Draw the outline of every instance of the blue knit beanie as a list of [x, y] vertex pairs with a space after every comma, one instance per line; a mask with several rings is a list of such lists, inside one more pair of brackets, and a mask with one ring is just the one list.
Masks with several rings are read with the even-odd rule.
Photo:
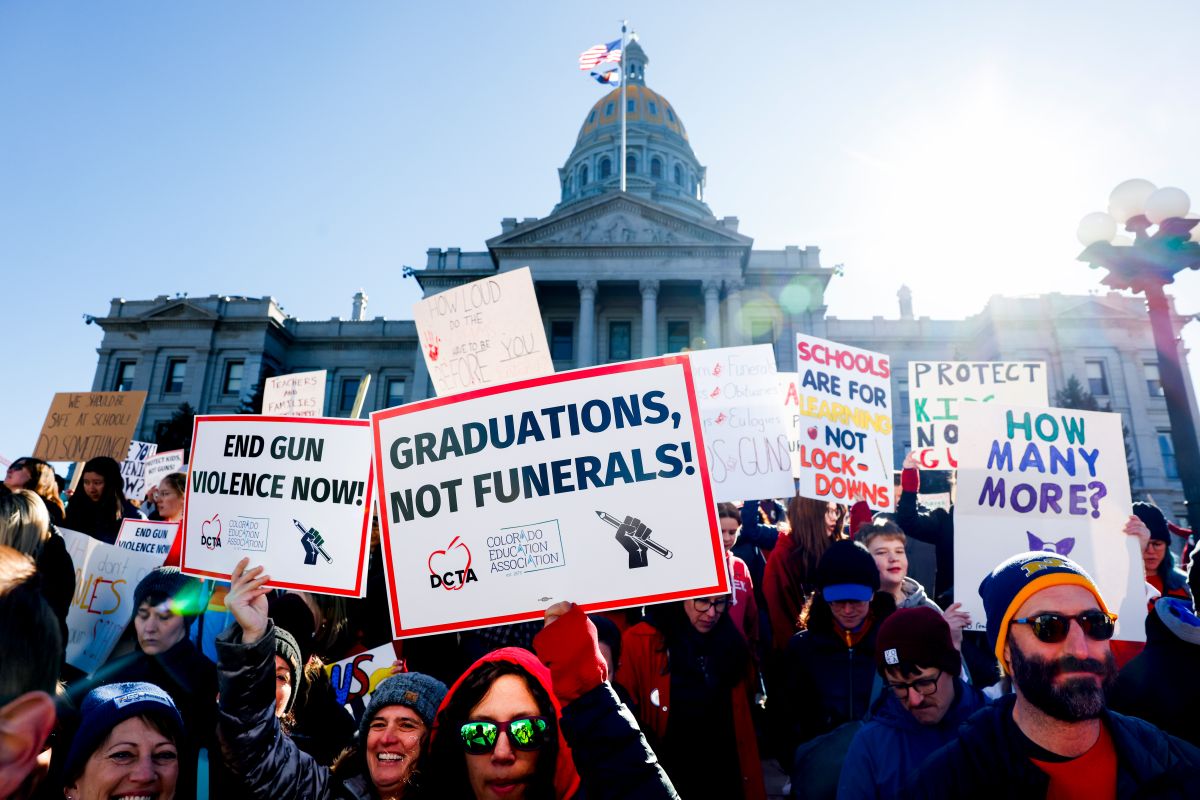
[[1077, 564], [1068, 558], [1041, 551], [1031, 551], [1014, 556], [998, 565], [980, 584], [979, 593], [984, 603], [987, 637], [1002, 667], [1004, 662], [1003, 654], [1010, 622], [1020, 607], [1035, 593], [1055, 585], [1075, 585], [1083, 587], [1093, 594], [1101, 610], [1108, 612], [1106, 604], [1092, 578]]
[[371, 722], [378, 712], [387, 706], [400, 705], [412, 709], [422, 720], [428, 728], [432, 728], [434, 718], [448, 690], [444, 683], [430, 676], [415, 672], [404, 672], [390, 677], [379, 683], [371, 694], [359, 727], [359, 740], [360, 746], [365, 744], [367, 732]]
[[163, 734], [177, 740], [183, 730], [183, 722], [171, 697], [157, 685], [145, 682], [125, 682], [105, 685], [92, 689], [82, 703], [80, 725], [72, 740], [64, 768], [64, 775], [69, 782], [82, 773], [84, 763], [117, 725], [129, 719], [149, 713], [155, 714], [156, 720], [165, 721], [169, 727]]

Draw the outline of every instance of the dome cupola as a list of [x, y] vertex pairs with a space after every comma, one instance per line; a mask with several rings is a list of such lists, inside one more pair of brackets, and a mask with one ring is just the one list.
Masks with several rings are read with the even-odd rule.
[[[649, 60], [637, 41], [630, 41], [624, 50], [627, 154], [627, 192], [696, 217], [712, 220], [714, 216], [703, 200], [706, 171], [692, 151], [683, 122], [669, 101], [645, 85], [645, 70]], [[561, 199], [554, 213], [576, 202], [620, 189], [621, 87], [607, 93], [592, 106], [581, 127], [574, 148], [559, 172]]]

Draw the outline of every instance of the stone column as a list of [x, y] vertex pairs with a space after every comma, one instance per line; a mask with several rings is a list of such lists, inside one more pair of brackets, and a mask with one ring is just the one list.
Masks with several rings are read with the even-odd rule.
[[721, 347], [720, 306], [719, 301], [720, 280], [706, 280], [702, 284], [705, 306], [705, 337], [708, 348], [716, 348]]
[[579, 332], [577, 360], [577, 367], [586, 367], [595, 364], [595, 299], [597, 288], [597, 281], [592, 279], [582, 279], [577, 281], [580, 296], [579, 315]]
[[657, 297], [659, 286], [659, 280], [642, 280], [639, 284], [642, 300], [642, 350], [641, 357], [646, 358], [658, 355], [657, 336]]
[[726, 346], [735, 346], [743, 344], [743, 334], [744, 326], [742, 318], [741, 291], [744, 284], [740, 278], [725, 281], [727, 300], [727, 309]]

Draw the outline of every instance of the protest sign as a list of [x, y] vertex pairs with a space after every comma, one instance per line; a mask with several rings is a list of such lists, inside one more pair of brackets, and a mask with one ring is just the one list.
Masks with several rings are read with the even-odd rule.
[[393, 629], [397, 638], [541, 619], [546, 606], [565, 599], [595, 611], [729, 592], [688, 357], [679, 355], [586, 369], [420, 402], [371, 414]]
[[973, 618], [973, 628], [983, 630], [985, 619], [981, 600], [974, 588], [999, 562], [1025, 551], [1046, 551], [1048, 559], [1065, 555], [1082, 566], [1095, 580], [1110, 609], [1119, 615], [1117, 638], [1143, 642], [1146, 611], [1139, 540], [1122, 532], [1132, 510], [1120, 414], [1043, 407], [1016, 407], [987, 404], [964, 404], [960, 409], [959, 469], [955, 518], [955, 585], [972, 589], [955, 594]]
[[326, 672], [338, 703], [347, 707], [356, 718], [361, 717], [372, 693], [380, 682], [392, 674], [393, 662], [397, 660], [394, 644], [388, 643], [324, 666]]
[[161, 565], [169, 553], [178, 533], [180, 523], [126, 518], [122, 522], [119, 532], [114, 544], [123, 549], [138, 553], [148, 553], [157, 556]]
[[799, 495], [813, 499], [849, 504], [862, 500], [875, 510], [890, 510], [894, 503], [890, 361], [887, 355], [797, 333], [797, 380], [795, 397], [787, 396], [785, 402], [792, 404], [803, 428], [797, 455], [799, 466]]
[[1012, 406], [1046, 406], [1049, 402], [1045, 362], [974, 362], [952, 361], [910, 361], [908, 365], [910, 408], [910, 439], [915, 456], [922, 469], [957, 469], [957, 444], [959, 436], [959, 408], [966, 403], [993, 403]]
[[135, 552], [107, 544], [83, 533], [59, 528], [75, 568], [75, 591], [66, 619], [68, 634], [65, 661], [89, 675], [105, 663], [133, 615], [133, 594], [136, 586], [146, 574], [162, 564], [163, 557], [151, 553]]
[[146, 488], [155, 487], [169, 474], [183, 471], [184, 450], [174, 450], [156, 454], [145, 461], [144, 477]]
[[267, 378], [264, 383], [262, 409], [262, 414], [269, 416], [304, 417], [322, 417], [324, 412], [327, 373], [324, 369]]
[[785, 395], [776, 370], [773, 346], [765, 344], [696, 351], [689, 354], [703, 430], [703, 435], [715, 500], [732, 502], [769, 497], [790, 497], [794, 492], [789, 441], [790, 419], [783, 402]]
[[120, 462], [125, 459], [147, 396], [146, 391], [98, 392], [55, 393], [33, 452], [33, 457], [48, 461], [83, 462], [99, 456], [108, 456]]
[[154, 456], [157, 450], [157, 444], [130, 440], [127, 456], [121, 466], [125, 495], [127, 499], [141, 501], [145, 497], [147, 483], [145, 479], [145, 463], [150, 457]]
[[449, 289], [415, 304], [413, 312], [421, 348], [437, 395], [445, 396], [481, 387], [552, 374], [554, 370], [529, 267], [524, 267]]
[[194, 427], [184, 519], [181, 568], [184, 573], [227, 580], [234, 565], [245, 556], [272, 576], [269, 586], [329, 594], [359, 597], [365, 592], [364, 562], [368, 551], [372, 494], [370, 425], [364, 420], [239, 416], [197, 416]]

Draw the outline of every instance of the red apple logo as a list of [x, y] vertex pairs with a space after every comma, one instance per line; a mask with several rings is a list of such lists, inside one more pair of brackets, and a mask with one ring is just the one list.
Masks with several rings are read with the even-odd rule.
[[815, 441], [818, 436], [818, 429], [815, 425], [807, 429], [807, 434], [811, 440]]
[[202, 521], [200, 543], [208, 549], [213, 550], [222, 546], [220, 536], [222, 529], [222, 525], [217, 512], [211, 519]]
[[430, 574], [431, 588], [443, 588], [447, 590], [461, 590], [466, 583], [478, 580], [471, 568], [471, 555], [467, 545], [456, 535], [445, 549], [437, 550], [430, 554], [427, 564]]

